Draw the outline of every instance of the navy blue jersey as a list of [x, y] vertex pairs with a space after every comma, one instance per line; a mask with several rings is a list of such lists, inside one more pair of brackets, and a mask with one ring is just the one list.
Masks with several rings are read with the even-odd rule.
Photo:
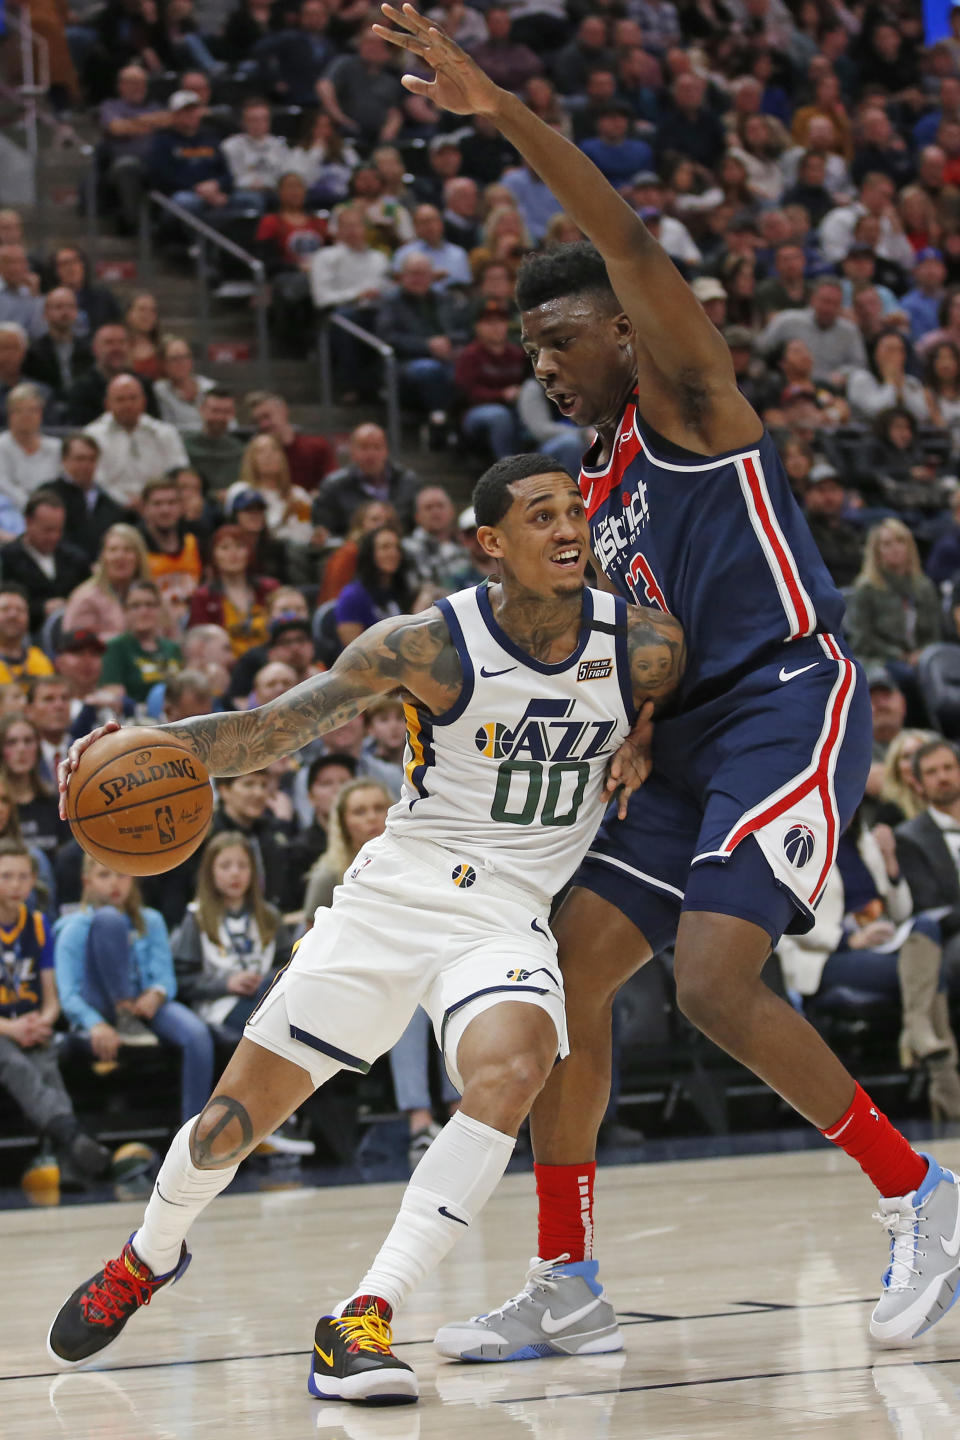
[[0, 1016], [10, 1019], [40, 1008], [42, 1003], [41, 972], [53, 968], [53, 952], [52, 937], [42, 914], [21, 904], [17, 920], [9, 930], [0, 929]]
[[596, 557], [615, 589], [630, 599], [669, 611], [684, 625], [689, 657], [679, 697], [683, 705], [695, 704], [721, 681], [742, 674], [782, 644], [821, 632], [839, 632], [845, 605], [825, 566], [794, 497], [772, 439], [766, 431], [755, 445], [706, 459], [669, 443], [649, 428], [638, 413], [635, 395], [626, 407], [610, 462], [601, 469], [589, 465], [598, 447], [586, 454], [580, 480]]

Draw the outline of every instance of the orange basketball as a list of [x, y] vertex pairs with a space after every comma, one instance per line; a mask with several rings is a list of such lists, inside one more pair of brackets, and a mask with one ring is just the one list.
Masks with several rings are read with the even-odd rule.
[[68, 786], [66, 808], [72, 832], [85, 852], [109, 869], [131, 875], [155, 875], [167, 872], [190, 856], [202, 842], [213, 811], [213, 794], [207, 769], [191, 751], [170, 736], [154, 729], [136, 727], [118, 730], [98, 740], [84, 752]]

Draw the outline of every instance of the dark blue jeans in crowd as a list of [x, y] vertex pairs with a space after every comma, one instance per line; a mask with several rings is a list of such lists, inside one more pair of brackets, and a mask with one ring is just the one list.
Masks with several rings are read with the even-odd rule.
[[454, 398], [453, 367], [448, 362], [432, 357], [421, 357], [403, 362], [400, 367], [401, 397], [405, 405], [422, 412], [449, 411]]
[[[92, 920], [88, 940], [84, 995], [85, 1000], [111, 1023], [115, 1020], [117, 1001], [136, 999], [142, 990], [135, 967], [129, 941], [130, 922], [126, 916], [113, 907], [99, 908]], [[176, 1001], [167, 1000], [158, 1009], [152, 1020], [146, 1022], [162, 1042], [181, 1050], [181, 1117], [184, 1122], [199, 1113], [210, 1096], [214, 1066], [214, 1043], [208, 1027], [192, 1010]]]

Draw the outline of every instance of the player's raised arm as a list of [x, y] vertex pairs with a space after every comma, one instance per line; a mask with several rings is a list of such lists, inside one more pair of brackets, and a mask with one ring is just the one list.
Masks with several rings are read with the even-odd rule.
[[679, 386], [689, 382], [690, 372], [719, 393], [714, 398], [744, 410], [741, 423], [756, 429], [756, 418], [737, 388], [728, 348], [662, 247], [585, 154], [537, 117], [512, 94], [495, 85], [452, 39], [407, 4], [400, 9], [385, 3], [380, 8], [395, 28], [375, 24], [379, 36], [419, 56], [436, 74], [432, 81], [408, 74], [401, 79], [407, 89], [454, 113], [482, 115], [491, 120], [544, 182], [566, 212], [602, 253], [614, 291], [653, 361], [666, 378]]
[[[340, 726], [362, 712], [378, 695], [403, 688], [438, 714], [451, 707], [459, 696], [462, 680], [460, 661], [441, 613], [435, 607], [418, 615], [390, 618], [372, 626], [346, 648], [330, 670], [305, 681], [265, 705], [248, 711], [203, 715], [154, 728], [172, 734], [198, 756], [213, 776], [235, 776], [264, 768], [274, 760], [295, 752], [319, 735]], [[71, 774], [84, 750], [102, 735], [118, 728], [112, 723], [74, 743], [58, 772], [62, 806]]]

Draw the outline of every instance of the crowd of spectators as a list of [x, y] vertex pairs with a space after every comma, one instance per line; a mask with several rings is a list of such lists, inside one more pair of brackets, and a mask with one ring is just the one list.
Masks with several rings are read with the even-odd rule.
[[[357, 424], [342, 458], [327, 438], [294, 425], [280, 395], [240, 395], [198, 372], [193, 345], [170, 331], [152, 293], [115, 294], [71, 244], [32, 255], [16, 212], [0, 212], [0, 841], [27, 847], [34, 904], [49, 928], [65, 1014], [109, 1065], [119, 1045], [159, 1035], [182, 1050], [185, 1113], [209, 1073], [208, 1026], [238, 1028], [300, 916], [323, 901], [400, 787], [403, 712], [391, 701], [265, 773], [222, 782], [209, 846], [170, 877], [112, 889], [61, 827], [49, 786], [68, 740], [110, 713], [148, 721], [264, 702], [326, 665], [367, 625], [484, 577], [473, 517], [391, 454], [378, 424]], [[906, 1055], [937, 1062], [938, 1104], [960, 1118], [955, 1046], [938, 997], [960, 982], [960, 763], [949, 744], [960, 722], [932, 702], [929, 658], [960, 639], [960, 5], [953, 6], [950, 37], [926, 45], [919, 7], [902, 0], [608, 0], [470, 5], [444, 0], [431, 11], [489, 72], [592, 158], [666, 249], [727, 341], [740, 386], [771, 430], [828, 569], [849, 595], [849, 640], [869, 669], [877, 748], [868, 797], [817, 933], [821, 963], [784, 951], [790, 989], [811, 997], [850, 980], [837, 955], [855, 951], [861, 990], [904, 991]], [[192, 214], [246, 239], [268, 265], [277, 340], [303, 353], [333, 311], [394, 347], [405, 411], [455, 470], [535, 445], [574, 474], [587, 441], [545, 401], [521, 345], [512, 287], [524, 253], [581, 237], [544, 186], [485, 119], [442, 114], [400, 85], [397, 59], [372, 32], [362, 0], [108, 1], [71, 26], [52, 98], [64, 112], [86, 105], [101, 130], [95, 165], [101, 198], [121, 232], [134, 229], [144, 188], [158, 188]], [[333, 366], [341, 402], [376, 401], [384, 378], [353, 334], [333, 327]], [[946, 906], [941, 927], [898, 931], [911, 912]], [[904, 972], [936, 973], [909, 1013]], [[427, 1103], [418, 1087], [406, 1107], [422, 1131]]]

